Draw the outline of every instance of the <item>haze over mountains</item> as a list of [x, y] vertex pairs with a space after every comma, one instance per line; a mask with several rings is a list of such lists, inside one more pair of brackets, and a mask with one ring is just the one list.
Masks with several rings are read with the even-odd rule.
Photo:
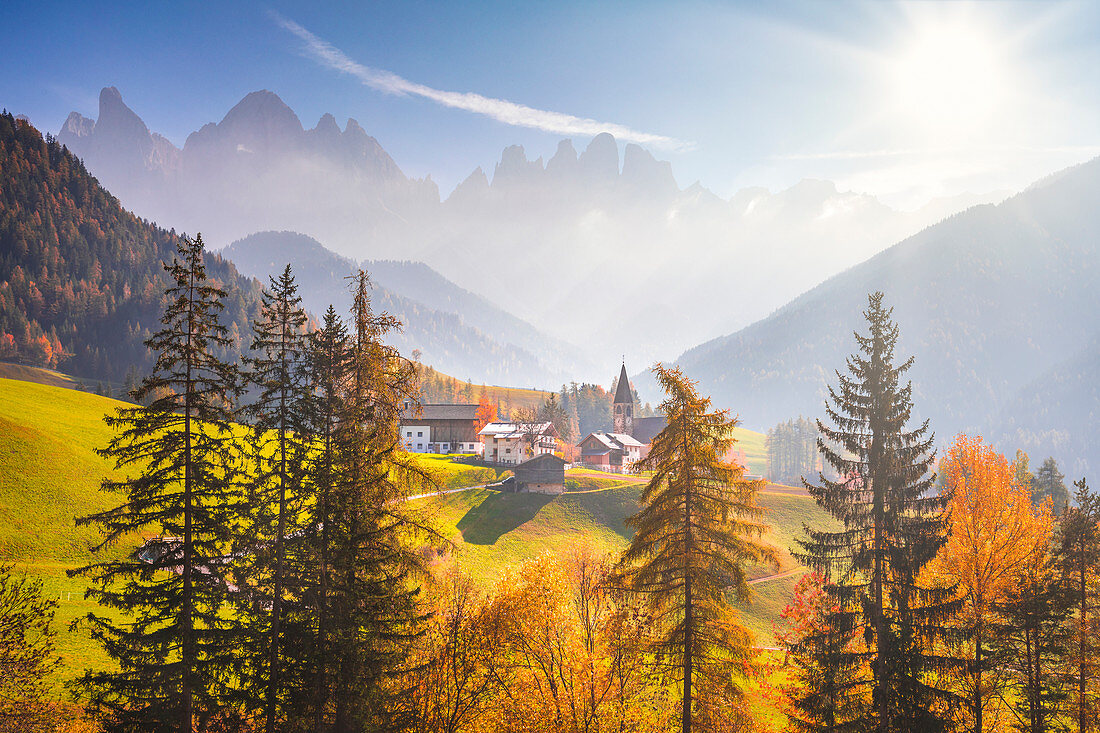
[[[927, 229], [846, 272], [832, 278], [752, 326], [688, 350], [677, 361], [720, 405], [732, 407], [759, 428], [798, 415], [821, 415], [825, 391], [854, 348], [853, 329], [866, 330], [862, 314], [868, 292], [883, 290], [901, 328], [898, 356], [917, 356], [911, 375], [917, 414], [929, 418], [942, 444], [959, 431], [983, 435], [1002, 450], [1025, 449], [1037, 460], [1054, 455], [1072, 479], [1100, 468], [1100, 256], [1100, 162], [1099, 158], [1049, 177], [1000, 204], [976, 207]], [[648, 378], [639, 374], [638, 386], [644, 393]]]
[[[681, 189], [669, 166], [634, 144], [621, 149], [611, 135], [598, 135], [580, 152], [566, 139], [545, 162], [514, 145], [505, 149], [490, 178], [480, 167], [443, 200], [434, 182], [407, 178], [383, 147], [352, 119], [342, 128], [327, 114], [310, 130], [273, 92], [251, 92], [219, 122], [204, 125], [179, 148], [147, 128], [114, 88], [103, 89], [95, 122], [74, 112], [57, 135], [122, 202], [139, 214], [183, 231], [202, 231], [214, 248], [265, 229], [303, 232], [351, 260], [421, 261], [466, 290], [486, 295], [506, 311], [555, 338], [584, 345], [593, 365], [611, 363], [625, 353], [644, 363], [753, 322], [816, 283], [982, 197], [933, 202], [918, 212], [898, 212], [865, 195], [838, 191], [829, 181], [805, 181], [781, 193], [747, 188], [725, 201], [698, 184]], [[604, 380], [606, 368], [590, 374], [578, 363], [576, 377]]]
[[[404, 328], [387, 339], [404, 353], [420, 352], [422, 361], [461, 379], [477, 375], [476, 381], [510, 385], [561, 384], [570, 381], [577, 364], [587, 364], [587, 356], [578, 348], [554, 340], [480, 296], [457, 287], [423, 263], [387, 260], [362, 262], [373, 282], [373, 306], [401, 318]], [[220, 252], [243, 272], [267, 282], [268, 277], [280, 273], [288, 262], [292, 265], [305, 308], [319, 317], [331, 303], [341, 315], [350, 311], [351, 295], [346, 278], [357, 270], [360, 265], [327, 250], [313, 238], [294, 232], [258, 232], [229, 245]]]

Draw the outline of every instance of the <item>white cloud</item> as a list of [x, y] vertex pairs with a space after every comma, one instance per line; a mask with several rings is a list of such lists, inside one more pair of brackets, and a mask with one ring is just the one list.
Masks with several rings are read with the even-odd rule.
[[505, 124], [536, 129], [559, 134], [591, 137], [606, 131], [622, 141], [632, 142], [656, 148], [681, 151], [692, 149], [695, 144], [669, 137], [635, 130], [626, 126], [535, 108], [505, 100], [487, 97], [475, 93], [438, 90], [403, 78], [389, 71], [372, 68], [356, 62], [340, 50], [293, 21], [272, 12], [277, 23], [303, 41], [305, 54], [326, 67], [352, 76], [368, 87], [386, 93], [400, 96], [409, 95], [419, 96], [445, 106], [487, 116]]

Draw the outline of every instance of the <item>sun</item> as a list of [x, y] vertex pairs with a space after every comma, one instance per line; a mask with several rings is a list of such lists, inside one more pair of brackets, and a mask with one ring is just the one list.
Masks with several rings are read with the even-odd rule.
[[972, 18], [940, 19], [917, 22], [908, 41], [901, 43], [887, 63], [888, 98], [895, 120], [932, 141], [946, 142], [975, 136], [995, 124], [1002, 109], [1009, 82], [1002, 53], [991, 31]]

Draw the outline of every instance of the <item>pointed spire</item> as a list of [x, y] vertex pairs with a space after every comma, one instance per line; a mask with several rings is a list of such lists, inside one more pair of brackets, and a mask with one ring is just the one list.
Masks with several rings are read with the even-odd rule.
[[627, 372], [624, 360], [618, 382], [614, 400], [614, 404], [633, 404], [633, 397]]

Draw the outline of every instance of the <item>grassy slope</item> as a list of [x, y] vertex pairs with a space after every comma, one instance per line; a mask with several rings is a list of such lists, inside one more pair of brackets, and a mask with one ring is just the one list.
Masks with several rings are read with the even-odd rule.
[[[91, 560], [89, 549], [99, 538], [95, 529], [75, 528], [74, 518], [115, 505], [118, 498], [99, 491], [100, 480], [111, 473], [111, 465], [94, 454], [94, 448], [105, 446], [111, 435], [101, 416], [124, 403], [58, 386], [0, 378], [0, 558], [43, 580], [48, 595], [60, 601], [57, 618], [66, 677], [71, 677], [88, 665], [101, 666], [106, 660], [83, 633], [67, 631], [68, 622], [92, 608], [83, 598], [85, 580], [66, 578], [65, 571]], [[571, 493], [555, 498], [476, 490], [419, 500], [414, 504], [435, 518], [444, 533], [458, 542], [460, 562], [481, 582], [491, 584], [505, 568], [545, 550], [563, 551], [578, 539], [589, 543], [599, 552], [618, 553], [630, 539], [623, 520], [635, 511], [640, 485], [621, 485], [623, 478], [579, 470], [570, 478], [601, 490]], [[803, 522], [821, 517], [812, 503], [804, 497], [766, 494], [760, 498], [774, 527], [768, 539], [781, 548], [783, 569], [794, 566], [785, 550]], [[771, 620], [789, 597], [794, 578], [754, 585], [757, 600], [745, 614], [745, 621], [769, 644]], [[496, 478], [492, 470], [455, 463], [447, 457], [424, 457], [446, 488], [485, 483]], [[136, 541], [113, 547], [112, 553], [127, 553]], [[32, 370], [37, 381], [47, 381], [37, 370]]]
[[[416, 500], [415, 505], [436, 522], [446, 536], [455, 543], [455, 556], [459, 566], [487, 588], [496, 582], [505, 569], [546, 551], [563, 552], [576, 542], [588, 543], [597, 553], [619, 554], [626, 546], [631, 536], [624, 519], [636, 511], [641, 485], [631, 484], [622, 487], [571, 493], [556, 497], [533, 494], [504, 494], [482, 489]], [[759, 498], [770, 528], [764, 539], [777, 548], [780, 556], [780, 573], [799, 566], [789, 551], [804, 522], [819, 524], [826, 520], [821, 511], [808, 496], [765, 491]], [[745, 623], [756, 633], [761, 644], [770, 645], [774, 642], [771, 626], [790, 596], [797, 579], [796, 575], [753, 585], [754, 601], [742, 610]], [[752, 577], [770, 575], [774, 571], [766, 566], [751, 569]]]

